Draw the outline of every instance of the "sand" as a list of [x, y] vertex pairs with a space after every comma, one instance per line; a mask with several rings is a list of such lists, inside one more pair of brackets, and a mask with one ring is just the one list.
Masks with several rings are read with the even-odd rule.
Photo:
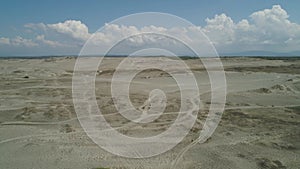
[[[198, 137], [207, 113], [207, 109], [210, 103], [209, 81], [204, 68], [200, 63], [192, 59], [184, 60], [192, 69], [194, 74], [201, 78], [196, 79], [199, 85], [203, 107], [198, 113], [198, 120], [186, 138], [173, 149], [165, 153], [154, 157], [143, 159], [130, 159], [117, 156], [106, 151], [97, 146], [86, 134], [80, 125], [75, 112], [72, 99], [72, 75], [76, 58], [68, 57], [58, 57], [54, 58], [22, 59], [1, 59], [0, 66], [0, 124], [0, 168], [10, 169], [57, 168], [83, 169], [88, 168], [115, 168], [160, 169], [173, 168], [230, 169], [240, 168], [247, 169], [298, 169], [300, 165], [300, 59], [288, 59], [280, 58], [276, 59], [235, 57], [222, 59], [225, 68], [228, 88], [226, 106], [220, 124], [210, 139], [202, 144], [189, 145]], [[129, 136], [144, 137], [155, 135], [164, 131], [173, 123], [180, 107], [180, 94], [174, 80], [167, 73], [157, 70], [147, 70], [142, 72], [133, 80], [130, 90], [130, 98], [136, 108], [142, 110], [147, 109], [145, 102], [151, 89], [160, 88], [167, 93], [168, 103], [164, 114], [158, 119], [148, 124], [138, 124], [131, 122], [118, 114], [111, 98], [109, 80], [112, 76], [116, 66], [123, 58], [107, 58], [100, 67], [96, 76], [96, 90], [97, 102], [107, 121], [120, 132]], [[145, 58], [145, 62], [151, 63], [151, 58]], [[179, 153], [185, 150], [183, 155]]]

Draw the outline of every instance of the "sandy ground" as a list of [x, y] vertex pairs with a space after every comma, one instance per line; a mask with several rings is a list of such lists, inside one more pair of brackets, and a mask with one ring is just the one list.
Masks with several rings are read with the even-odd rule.
[[[240, 168], [245, 169], [299, 169], [300, 159], [300, 59], [229, 58], [222, 59], [225, 68], [228, 88], [226, 107], [221, 121], [216, 131], [207, 142], [189, 147], [190, 143], [198, 136], [207, 112], [206, 108], [210, 103], [209, 82], [204, 68], [196, 60], [184, 60], [192, 69], [196, 76], [201, 94], [201, 100], [204, 105], [198, 114], [198, 121], [191, 130], [187, 137], [175, 148], [163, 154], [154, 157], [143, 159], [129, 159], [116, 156], [100, 148], [88, 137], [79, 124], [72, 102], [72, 75], [75, 62], [75, 58], [65, 57], [63, 58], [29, 59], [0, 59], [0, 66], [0, 134], [0, 168], [11, 169], [39, 169], [68, 168], [72, 169], [99, 168], [131, 168], [143, 169], [149, 168], [162, 169], [171, 168], [232, 169]], [[142, 125], [131, 122], [116, 113], [110, 93], [110, 85], [109, 80], [113, 75], [115, 66], [119, 63], [122, 58], [108, 58], [103, 63], [97, 74], [96, 83], [96, 95], [99, 106], [107, 121], [120, 132], [132, 136], [150, 136], [162, 132], [172, 124], [180, 107], [179, 101], [180, 97], [175, 81], [166, 73], [156, 70], [150, 70], [144, 71], [134, 78], [130, 91], [130, 98], [136, 108], [145, 108], [144, 103], [152, 89], [159, 88], [167, 93], [168, 103], [165, 112], [160, 118], [149, 124]], [[179, 153], [188, 146], [184, 154]], [[151, 63], [148, 59], [144, 61]]]

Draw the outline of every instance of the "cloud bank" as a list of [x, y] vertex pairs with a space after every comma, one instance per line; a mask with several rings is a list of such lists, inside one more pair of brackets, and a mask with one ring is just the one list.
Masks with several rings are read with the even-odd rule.
[[[275, 5], [270, 9], [266, 9], [252, 13], [248, 18], [235, 22], [228, 16], [224, 14], [215, 15], [214, 18], [207, 18], [205, 26], [185, 27], [187, 28], [179, 27], [165, 28], [151, 25], [143, 27], [129, 26], [110, 24], [105, 24], [102, 32], [90, 33], [87, 25], [77, 20], [67, 20], [63, 22], [51, 24], [40, 23], [34, 24], [32, 23], [24, 25], [26, 31], [32, 38], [26, 38], [18, 36], [12, 38], [6, 37], [0, 37], [0, 48], [13, 49], [22, 49], [27, 48], [31, 51], [48, 52], [53, 51], [63, 54], [67, 52], [77, 54], [86, 41], [93, 35], [96, 43], [101, 41], [103, 46], [110, 45], [123, 35], [139, 34], [140, 33], [154, 30], [158, 32], [180, 35], [184, 40], [191, 40], [187, 34], [196, 31], [200, 30], [208, 36], [211, 41], [215, 46], [219, 53], [230, 53], [256, 50], [257, 51], [289, 52], [299, 50], [300, 42], [300, 25], [289, 20], [289, 14], [279, 5]], [[160, 39], [156, 39], [152, 37], [143, 36], [134, 38], [128, 40], [128, 44], [133, 46], [146, 44], [153, 41], [159, 45], [165, 45], [166, 42]], [[194, 40], [194, 43], [201, 43]]]

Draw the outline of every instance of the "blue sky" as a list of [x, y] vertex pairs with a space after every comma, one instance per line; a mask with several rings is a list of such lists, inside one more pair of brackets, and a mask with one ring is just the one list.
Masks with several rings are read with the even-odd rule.
[[[251, 14], [268, 9], [272, 9], [273, 5], [278, 5], [286, 12], [288, 16], [287, 20], [294, 24], [300, 25], [300, 14], [298, 8], [300, 5], [300, 1], [286, 0], [274, 1], [276, 0], [250, 0], [246, 1], [236, 0], [226, 0], [222, 1], [216, 0], [204, 0], [200, 1], [194, 0], [189, 1], [159, 0], [146, 1], [144, 0], [100, 0], [92, 0], [88, 1], [70, 0], [61, 1], [49, 0], [38, 1], [34, 0], [21, 1], [13, 0], [3, 0], [0, 6], [0, 18], [1, 22], [0, 31], [0, 38], [2, 38], [0, 42], [0, 56], [33, 55], [54, 55], [77, 54], [80, 49], [80, 43], [75, 46], [68, 48], [64, 47], [48, 48], [39, 44], [41, 42], [46, 40], [58, 42], [61, 44], [69, 41], [62, 42], [59, 38], [55, 39], [55, 35], [48, 32], [47, 33], [37, 30], [37, 28], [29, 30], [25, 25], [42, 23], [46, 25], [51, 24], [63, 23], [68, 20], [73, 21], [79, 21], [87, 27], [89, 33], [93, 33], [106, 23], [125, 15], [140, 12], [161, 12], [173, 14], [186, 19], [198, 26], [204, 27], [208, 25], [207, 18], [212, 19], [217, 15], [222, 16], [225, 22], [226, 18], [230, 18], [235, 25], [244, 19], [248, 20], [250, 25], [252, 24], [260, 28], [260, 26], [255, 25], [255, 19], [249, 18]], [[290, 39], [289, 43], [296, 47], [299, 40], [298, 32], [294, 33], [293, 30], [298, 29], [298, 25], [290, 30], [285, 37], [279, 37], [278, 39], [285, 39], [285, 42]], [[222, 53], [226, 53], [244, 52], [232, 50], [236, 47], [231, 47], [218, 46]], [[252, 46], [248, 49], [258, 51], [272, 51], [273, 48], [269, 46], [264, 49]], [[274, 52], [292, 52], [297, 49], [293, 47], [286, 47]], [[31, 45], [19, 45], [21, 41], [25, 43], [31, 41], [34, 43]], [[278, 50], [278, 41], [274, 47]], [[266, 36], [265, 42], [271, 41]], [[274, 31], [274, 36], [279, 32]], [[213, 32], [207, 28], [207, 32]]]

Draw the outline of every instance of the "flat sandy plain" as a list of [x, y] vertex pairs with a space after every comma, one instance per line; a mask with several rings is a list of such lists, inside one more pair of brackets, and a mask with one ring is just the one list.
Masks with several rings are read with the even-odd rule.
[[[161, 169], [171, 168], [232, 169], [299, 169], [300, 163], [300, 58], [247, 58], [239, 57], [222, 59], [226, 71], [227, 85], [227, 98], [225, 110], [218, 128], [209, 140], [202, 144], [196, 144], [188, 149], [178, 158], [179, 153], [188, 146], [198, 136], [210, 102], [209, 83], [206, 72], [201, 63], [191, 59], [184, 60], [192, 69], [194, 74], [203, 78], [198, 80], [203, 107], [198, 114], [198, 120], [186, 138], [175, 148], [163, 154], [154, 157], [143, 159], [129, 159], [116, 156], [98, 147], [86, 134], [80, 125], [75, 112], [72, 99], [72, 75], [76, 58], [70, 57], [56, 57], [54, 58], [24, 59], [0, 59], [0, 66], [0, 153], [0, 168], [7, 169], [50, 169], [57, 168], [84, 169], [89, 168], [146, 169], [150, 168]], [[134, 78], [130, 92], [130, 97], [133, 104], [138, 109], [145, 109], [145, 101], [153, 88], [160, 88], [166, 92], [168, 101], [166, 110], [162, 116], [150, 124], [142, 125], [131, 122], [118, 114], [114, 107], [110, 92], [110, 84], [108, 79], [112, 77], [115, 67], [122, 58], [107, 58], [99, 68], [96, 80], [96, 92], [98, 104], [107, 121], [121, 133], [139, 137], [154, 135], [163, 131], [173, 122], [180, 107], [178, 87], [172, 78], [167, 74], [158, 70], [151, 70], [143, 71]], [[151, 58], [145, 58], [145, 62], [152, 64]]]

